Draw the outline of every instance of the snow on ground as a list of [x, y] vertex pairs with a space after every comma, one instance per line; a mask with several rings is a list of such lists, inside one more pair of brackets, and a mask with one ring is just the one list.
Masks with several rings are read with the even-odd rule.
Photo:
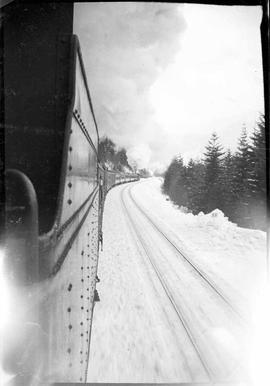
[[101, 301], [95, 305], [91, 342], [90, 359], [90, 364], [88, 372], [88, 382], [159, 382], [163, 381], [172, 382], [179, 379], [187, 382], [207, 379], [192, 349], [188, 345], [186, 334], [179, 327], [179, 322], [175, 315], [171, 315], [171, 306], [164, 297], [164, 292], [152, 275], [150, 267], [146, 265], [141, 256], [142, 252], [141, 247], [135, 237], [129, 229], [129, 225], [123, 210], [120, 194], [125, 186], [119, 186], [110, 191], [106, 200], [103, 228], [104, 236], [104, 251], [100, 253], [98, 274], [101, 281], [97, 287]]
[[[241, 374], [241, 353], [244, 349], [237, 345], [240, 341], [234, 339], [237, 328], [229, 314], [209, 291], [186, 267], [153, 229], [151, 225], [132, 202], [132, 197], [143, 209], [194, 262], [215, 281], [228, 297], [239, 305], [254, 297], [265, 272], [266, 246], [266, 236], [264, 232], [240, 228], [228, 221], [218, 209], [207, 215], [195, 215], [183, 213], [170, 202], [161, 192], [162, 178], [149, 178], [138, 183], [119, 186], [111, 190], [106, 198], [103, 227], [104, 237], [104, 251], [100, 253], [99, 266], [98, 270], [101, 281], [97, 286], [101, 301], [95, 305], [88, 375], [88, 382], [202, 382], [207, 380], [207, 376], [176, 315], [148, 260], [145, 248], [161, 269], [175, 299], [185, 312], [186, 317], [196, 336], [199, 346], [203, 347], [203, 353], [216, 372], [231, 373], [233, 377]], [[122, 197], [137, 228], [142, 236], [145, 249], [130, 223], [123, 206]], [[218, 358], [224, 352], [224, 357]]]
[[182, 250], [188, 254], [193, 260], [209, 274], [219, 282], [221, 282], [228, 293], [237, 303], [244, 299], [251, 305], [248, 299], [253, 299], [260, 282], [264, 279], [266, 271], [266, 233], [262, 231], [242, 228], [230, 222], [221, 211], [217, 209], [210, 213], [205, 215], [204, 214], [194, 215], [190, 213], [184, 213], [178, 208], [161, 193], [162, 178], [152, 178], [143, 181], [141, 184], [137, 184], [132, 191], [133, 195], [151, 217], [155, 219], [163, 228], [167, 229], [170, 235], [176, 239]]

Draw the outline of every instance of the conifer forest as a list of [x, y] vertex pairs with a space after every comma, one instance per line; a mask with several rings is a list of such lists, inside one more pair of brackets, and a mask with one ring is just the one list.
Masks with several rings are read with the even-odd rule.
[[164, 177], [163, 192], [168, 195], [171, 200], [185, 211], [197, 214], [201, 212], [208, 213], [218, 208], [233, 222], [243, 227], [266, 230], [266, 157], [265, 124], [264, 116], [261, 114], [251, 135], [247, 136], [247, 132], [244, 127], [238, 142], [236, 151], [233, 153], [222, 146], [216, 133], [213, 133], [205, 149], [203, 156], [200, 160], [190, 160], [186, 166], [180, 154], [173, 159], [166, 171]]

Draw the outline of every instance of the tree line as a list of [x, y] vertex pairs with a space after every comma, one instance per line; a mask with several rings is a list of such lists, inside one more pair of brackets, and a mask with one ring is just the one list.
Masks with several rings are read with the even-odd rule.
[[150, 172], [146, 168], [140, 169], [137, 166], [136, 162], [133, 160], [131, 164], [128, 161], [127, 152], [124, 147], [118, 148], [116, 144], [108, 137], [104, 137], [100, 140], [98, 149], [99, 157], [99, 161], [103, 167], [109, 170], [130, 173], [134, 173], [134, 172], [138, 173], [142, 177], [150, 177]]
[[116, 145], [112, 140], [107, 137], [105, 137], [100, 140], [99, 145], [98, 151], [99, 155], [99, 161], [104, 168], [111, 170], [123, 172], [128, 171], [133, 172], [132, 168], [129, 164], [126, 152], [126, 149], [122, 148], [118, 149]]
[[231, 221], [236, 223], [240, 226], [266, 230], [266, 154], [265, 131], [265, 117], [261, 114], [252, 133], [249, 138], [244, 127], [238, 142], [237, 150], [233, 153], [229, 150], [225, 151], [216, 133], [213, 133], [205, 149], [204, 155], [201, 160], [191, 160], [185, 166], [181, 155], [174, 158], [164, 174], [163, 192], [168, 195], [175, 204], [195, 214], [201, 212], [208, 213], [217, 208], [221, 210]]

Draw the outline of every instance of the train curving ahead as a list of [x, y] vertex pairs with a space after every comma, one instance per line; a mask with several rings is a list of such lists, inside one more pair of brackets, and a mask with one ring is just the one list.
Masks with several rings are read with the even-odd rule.
[[85, 72], [78, 38], [72, 34], [73, 22], [73, 3], [28, 3], [12, 1], [1, 8], [3, 45], [2, 58], [3, 70], [2, 87], [3, 107], [1, 111], [1, 124], [4, 129], [5, 141], [5, 172], [3, 176], [5, 184], [5, 226], [1, 236], [1, 263], [4, 291], [7, 297], [8, 307], [1, 330], [1, 338], [4, 347], [1, 359], [2, 371], [11, 374], [13, 385], [59, 382], [86, 382], [88, 365], [94, 304], [100, 299], [96, 288], [99, 248], [102, 237], [102, 216], [106, 192], [116, 184], [138, 180], [138, 175], [107, 171], [100, 165], [98, 152], [99, 136]]

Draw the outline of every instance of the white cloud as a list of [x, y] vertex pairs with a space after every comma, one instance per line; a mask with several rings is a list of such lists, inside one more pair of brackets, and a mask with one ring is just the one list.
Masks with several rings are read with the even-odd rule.
[[145, 168], [149, 167], [149, 163], [151, 158], [151, 153], [152, 153], [150, 148], [147, 144], [143, 143], [143, 144], [129, 148], [127, 152], [128, 162], [132, 165], [136, 166], [139, 169]]
[[[225, 146], [235, 147], [243, 122], [249, 130], [253, 127], [259, 111], [263, 111], [263, 89], [259, 25], [260, 25], [261, 12], [259, 7], [229, 7], [198, 5], [185, 5], [183, 13], [187, 21], [187, 28], [182, 41], [182, 47], [177, 56], [174, 63], [167, 68], [152, 87], [150, 93], [151, 104], [155, 110], [155, 118], [158, 123], [167, 128], [168, 139], [174, 137], [179, 152], [189, 157], [201, 154], [210, 134], [215, 130], [219, 135]], [[171, 152], [175, 149], [175, 142], [170, 145]]]
[[125, 146], [131, 155], [143, 148], [150, 151], [141, 151], [141, 167], [145, 166], [165, 165], [176, 154], [181, 153], [187, 158], [201, 153], [212, 131], [216, 130], [225, 146], [233, 146], [244, 122], [250, 130], [259, 112], [263, 110], [262, 77], [259, 27], [261, 15], [260, 7], [225, 7], [221, 6], [164, 4], [160, 3], [113, 3], [81, 3], [75, 5], [75, 32], [79, 35], [87, 74], [100, 133], [107, 135], [120, 146]]

